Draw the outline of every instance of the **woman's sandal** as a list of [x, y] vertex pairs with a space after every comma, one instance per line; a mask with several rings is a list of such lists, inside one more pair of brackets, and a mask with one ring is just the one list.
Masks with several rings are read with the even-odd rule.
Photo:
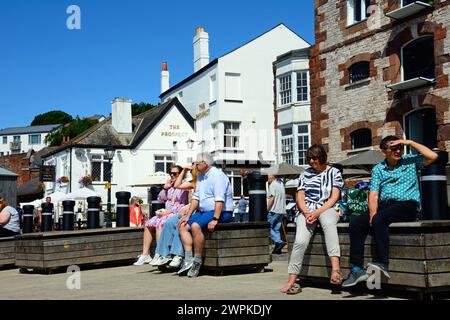
[[343, 280], [343, 276], [340, 270], [332, 270], [330, 281], [330, 283], [337, 285], [339, 285], [341, 284]]
[[295, 283], [287, 290], [286, 294], [290, 295], [297, 294], [302, 292], [302, 289], [299, 284]]

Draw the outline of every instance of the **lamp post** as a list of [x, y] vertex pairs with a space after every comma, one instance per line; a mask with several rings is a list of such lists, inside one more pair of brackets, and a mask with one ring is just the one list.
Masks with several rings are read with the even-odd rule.
[[110, 228], [112, 227], [111, 214], [111, 185], [112, 171], [112, 167], [111, 162], [114, 157], [115, 153], [115, 149], [110, 145], [108, 145], [108, 146], [105, 150], [105, 158], [108, 160], [110, 172], [108, 178], [108, 183], [107, 202], [107, 206], [106, 225], [105, 223], [106, 228]]
[[186, 141], [187, 146], [189, 150], [192, 150], [194, 145], [194, 142], [200, 142], [197, 144], [202, 145], [202, 153], [203, 151], [203, 146], [205, 142], [204, 140], [199, 141], [195, 141], [190, 138]]

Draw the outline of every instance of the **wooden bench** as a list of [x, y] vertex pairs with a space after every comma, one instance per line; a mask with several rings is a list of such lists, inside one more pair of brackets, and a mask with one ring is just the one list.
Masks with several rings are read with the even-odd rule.
[[55, 269], [76, 265], [80, 266], [82, 265], [112, 263], [130, 263], [136, 260], [138, 255], [142, 252], [143, 234], [143, 228], [110, 228], [106, 229], [99, 229], [34, 233], [16, 236], [15, 245], [15, 265], [20, 268], [30, 269], [50, 272]]
[[[433, 292], [450, 290], [450, 221], [419, 221], [408, 223], [395, 223], [390, 226], [390, 262], [389, 269], [390, 279], [382, 277], [381, 285], [400, 287], [419, 291], [422, 297]], [[320, 226], [318, 226], [305, 255], [304, 264], [300, 276], [312, 279], [326, 278], [328, 280], [331, 274], [331, 265], [327, 255], [324, 236]], [[341, 249], [341, 269], [345, 276], [349, 273], [350, 240], [348, 233], [348, 223], [337, 224]], [[365, 242], [365, 263], [371, 262], [374, 254], [374, 247], [370, 233]], [[288, 236], [290, 244], [290, 251], [295, 238], [295, 227], [288, 227]]]
[[0, 268], [3, 269], [7, 268], [14, 267], [15, 259], [14, 237], [2, 237], [4, 238], [0, 238]]
[[272, 261], [270, 249], [270, 231], [268, 222], [249, 222], [245, 223], [218, 223], [214, 232], [206, 234], [204, 254], [204, 262], [202, 268], [223, 274], [224, 271], [236, 269], [252, 269], [256, 271], [261, 271]]

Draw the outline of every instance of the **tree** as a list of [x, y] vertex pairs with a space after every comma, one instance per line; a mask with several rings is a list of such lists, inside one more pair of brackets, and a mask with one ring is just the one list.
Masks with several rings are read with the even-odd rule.
[[132, 116], [135, 116], [142, 113], [147, 111], [151, 109], [151, 108], [158, 107], [152, 104], [142, 102], [138, 104], [132, 104]]
[[62, 128], [57, 130], [50, 134], [46, 137], [45, 142], [53, 146], [57, 146], [61, 145], [64, 137], [69, 137], [72, 139], [79, 135], [94, 125], [98, 123], [98, 120], [89, 119], [85, 118], [86, 119], [80, 119], [77, 115], [77, 118], [68, 125]]
[[43, 125], [60, 124], [66, 124], [72, 121], [73, 121], [73, 117], [70, 115], [62, 111], [56, 110], [55, 111], [51, 111], [46, 113], [37, 115], [34, 119], [31, 124], [31, 126]]

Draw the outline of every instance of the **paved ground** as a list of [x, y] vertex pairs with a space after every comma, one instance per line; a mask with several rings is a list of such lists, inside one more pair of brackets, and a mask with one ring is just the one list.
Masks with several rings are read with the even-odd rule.
[[224, 276], [202, 275], [197, 278], [180, 277], [171, 273], [162, 273], [149, 265], [139, 266], [124, 266], [84, 270], [80, 274], [81, 289], [68, 290], [66, 284], [70, 274], [62, 273], [47, 275], [33, 273], [23, 274], [19, 273], [18, 269], [0, 271], [0, 281], [1, 285], [0, 300], [11, 299], [60, 299], [64, 300], [83, 299], [91, 300], [104, 299], [136, 299], [209, 300], [224, 300], [228, 299], [245, 300], [324, 300], [383, 299], [394, 300], [408, 298], [404, 296], [379, 297], [369, 294], [355, 296], [345, 292], [333, 294], [328, 285], [317, 287], [308, 286], [303, 288], [303, 292], [297, 295], [287, 295], [280, 293], [279, 289], [287, 278], [287, 261], [273, 261], [264, 273], [230, 274]]

